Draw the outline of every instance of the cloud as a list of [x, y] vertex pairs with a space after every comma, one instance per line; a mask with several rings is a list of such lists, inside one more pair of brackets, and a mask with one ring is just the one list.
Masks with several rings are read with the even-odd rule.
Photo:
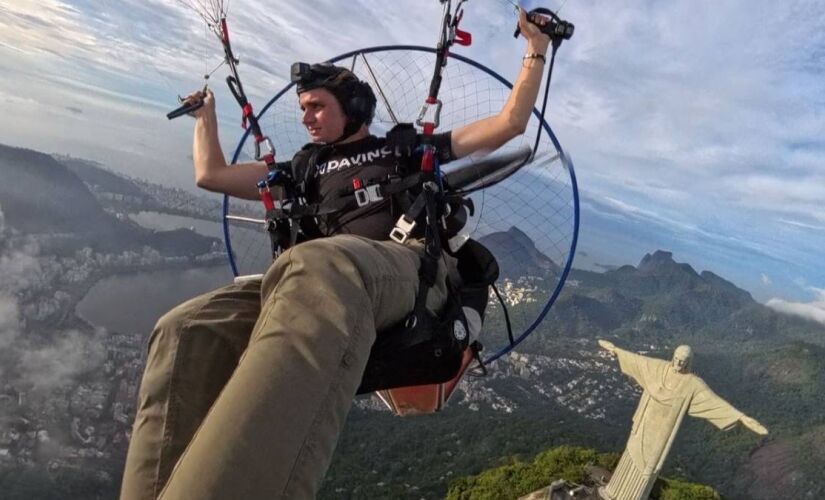
[[74, 114], [83, 114], [83, 110], [80, 108], [72, 106], [66, 106], [65, 109]]
[[[708, 217], [711, 210], [734, 211], [757, 208], [810, 215], [816, 208], [809, 201], [822, 198], [822, 182], [814, 178], [824, 153], [811, 148], [792, 152], [797, 140], [822, 136], [825, 130], [822, 112], [822, 79], [796, 78], [819, 71], [764, 37], [752, 35], [765, 29], [750, 24], [759, 22], [736, 12], [742, 5], [699, 2], [707, 10], [697, 15], [683, 15], [697, 6], [688, 2], [644, 3], [645, 16], [633, 15], [642, 4], [635, 2], [621, 6], [626, 15], [616, 15], [611, 6], [594, 7], [586, 3], [568, 4], [567, 16], [586, 15], [588, 31], [579, 30], [564, 54], [576, 59], [559, 82], [557, 100], [579, 93], [593, 94], [608, 118], [572, 133], [580, 161], [578, 166], [583, 185], [591, 184], [594, 178], [616, 197], [618, 188], [631, 188], [646, 202], [655, 201], [654, 206], [691, 210], [691, 218]], [[778, 7], [777, 19], [802, 29], [787, 41], [790, 46], [809, 48], [801, 53], [823, 53], [823, 34], [815, 26], [825, 18], [823, 4], [806, 2]], [[650, 185], [664, 180], [670, 189], [688, 193], [688, 197], [653, 196]], [[554, 120], [571, 137], [567, 118], [554, 114]], [[575, 89], [568, 90], [564, 80], [575, 80]], [[778, 113], [782, 109], [799, 109], [801, 113]], [[785, 171], [796, 175], [783, 177]]]
[[45, 345], [36, 336], [30, 335], [22, 311], [21, 296], [34, 300], [44, 292], [41, 288], [41, 265], [37, 246], [24, 239], [14, 238], [7, 226], [0, 206], [0, 378], [37, 390], [50, 390], [64, 384], [72, 382], [74, 377], [98, 365], [105, 357], [103, 331], [97, 331], [92, 335], [86, 335], [76, 331], [50, 332], [49, 337], [56, 340]]
[[762, 283], [762, 284], [767, 286], [772, 284], [772, 281], [770, 277], [763, 273], [762, 273], [760, 278]]
[[776, 262], [787, 263], [788, 259], [770, 245], [741, 236], [734, 231], [718, 224], [707, 224], [702, 227], [688, 219], [693, 213], [670, 213], [664, 210], [657, 212], [650, 208], [642, 208], [633, 204], [608, 196], [599, 197], [600, 202], [593, 201], [593, 196], [589, 195], [590, 201], [583, 202], [583, 207], [604, 217], [615, 220], [622, 218], [643, 224], [651, 234], [667, 235], [682, 240], [692, 240], [698, 244], [706, 245], [710, 244], [719, 249], [733, 250], [740, 253], [748, 253], [768, 258]]
[[[0, 350], [7, 349], [12, 346], [20, 335], [21, 327], [19, 306], [17, 300], [9, 294], [0, 292]], [[0, 374], [3, 370], [0, 366]]]
[[[3, 355], [1, 359], [6, 360], [9, 355], [13, 360], [12, 352], [17, 350], [23, 327], [19, 301], [17, 296], [21, 289], [39, 274], [39, 267], [36, 262], [28, 253], [19, 251], [9, 248], [10, 235], [6, 227], [2, 207], [0, 207], [0, 351]], [[0, 377], [6, 378], [5, 372], [8, 367], [0, 363]]]
[[819, 231], [825, 231], [825, 226], [813, 224], [808, 223], [795, 220], [781, 218], [777, 221], [784, 224], [804, 229], [809, 229]]
[[805, 303], [801, 302], [792, 302], [776, 298], [769, 300], [765, 305], [779, 312], [804, 318], [810, 320], [818, 322], [825, 325], [825, 289], [808, 287], [808, 290], [814, 293], [815, 297], [813, 301]]
[[55, 340], [44, 346], [25, 350], [20, 353], [20, 363], [19, 382], [35, 391], [48, 391], [69, 383], [73, 383], [76, 376], [100, 365], [105, 359], [106, 353], [103, 341], [104, 332], [100, 329], [92, 336], [76, 331], [66, 331], [54, 336]]
[[31, 283], [38, 282], [39, 276], [40, 266], [36, 256], [37, 252], [37, 246], [30, 243], [21, 243], [20, 247], [8, 250], [0, 255], [0, 292], [4, 292], [12, 296], [25, 289]]
[[818, 174], [809, 174], [790, 177], [779, 174], [759, 174], [753, 173], [741, 176], [732, 176], [724, 179], [724, 184], [728, 192], [740, 199], [743, 206], [766, 209], [780, 213], [789, 213], [809, 217], [818, 212], [825, 197], [825, 176]]
[[37, 282], [40, 275], [40, 266], [36, 257], [38, 251], [37, 246], [27, 240], [17, 241], [12, 238], [11, 230], [6, 227], [2, 206], [0, 206], [0, 301], [5, 295], [5, 303], [16, 301], [15, 297], [31, 283]]

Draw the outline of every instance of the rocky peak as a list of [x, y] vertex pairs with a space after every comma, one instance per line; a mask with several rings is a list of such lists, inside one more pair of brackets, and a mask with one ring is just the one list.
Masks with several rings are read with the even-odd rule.
[[507, 276], [513, 278], [530, 275], [546, 275], [560, 272], [559, 266], [551, 259], [537, 249], [532, 239], [524, 232], [513, 225], [506, 231], [492, 233], [479, 238], [479, 242], [485, 245], [497, 257], [502, 276]]
[[675, 272], [684, 273], [693, 277], [699, 276], [693, 268], [688, 264], [674, 262], [672, 252], [657, 250], [652, 254], [648, 253], [642, 259], [637, 267], [638, 271], [645, 274], [672, 274]]

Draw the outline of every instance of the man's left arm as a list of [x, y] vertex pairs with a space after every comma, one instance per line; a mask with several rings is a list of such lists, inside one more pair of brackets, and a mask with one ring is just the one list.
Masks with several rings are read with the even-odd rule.
[[[492, 151], [502, 146], [508, 141], [524, 132], [534, 107], [538, 95], [546, 62], [541, 57], [530, 57], [523, 59], [521, 70], [505, 105], [498, 114], [469, 124], [452, 131], [451, 143], [453, 155], [458, 158], [483, 150]], [[527, 20], [527, 16], [524, 10], [520, 8], [519, 25], [521, 32], [527, 40], [527, 55], [536, 54], [545, 58], [550, 41], [549, 37], [540, 31], [539, 26]], [[540, 26], [547, 22], [545, 18], [539, 17], [536, 21]]]

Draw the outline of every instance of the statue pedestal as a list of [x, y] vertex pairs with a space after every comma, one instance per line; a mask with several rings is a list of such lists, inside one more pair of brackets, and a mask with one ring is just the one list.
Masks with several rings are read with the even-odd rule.
[[603, 500], [598, 491], [599, 488], [606, 485], [610, 478], [611, 473], [605, 469], [597, 466], [589, 466], [586, 470], [587, 476], [584, 481], [585, 484], [578, 484], [569, 482], [563, 479], [555, 480], [547, 487], [520, 498], [520, 500]]

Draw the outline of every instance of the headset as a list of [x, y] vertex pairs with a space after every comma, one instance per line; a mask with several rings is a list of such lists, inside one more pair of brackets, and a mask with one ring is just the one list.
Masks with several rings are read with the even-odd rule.
[[336, 66], [330, 63], [310, 64], [302, 62], [295, 62], [291, 68], [291, 81], [296, 84], [297, 94], [317, 88], [326, 88], [334, 95], [341, 105], [346, 116], [359, 127], [363, 124], [369, 125], [374, 115], [377, 102], [376, 96], [368, 84], [358, 79], [356, 75], [346, 68]]

